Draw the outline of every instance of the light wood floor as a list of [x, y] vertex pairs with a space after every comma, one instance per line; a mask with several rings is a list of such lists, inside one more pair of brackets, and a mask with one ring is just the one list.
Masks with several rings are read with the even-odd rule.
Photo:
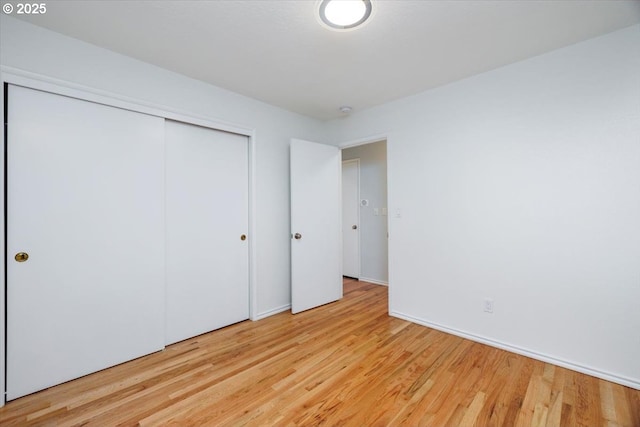
[[127, 425], [286, 426], [290, 425], [365, 426], [405, 425], [454, 426], [640, 426], [640, 392], [615, 384], [466, 340], [387, 316], [387, 287], [346, 280], [344, 300], [296, 315], [284, 313], [256, 322], [247, 321], [170, 346], [166, 350], [8, 403], [0, 412], [0, 425]]

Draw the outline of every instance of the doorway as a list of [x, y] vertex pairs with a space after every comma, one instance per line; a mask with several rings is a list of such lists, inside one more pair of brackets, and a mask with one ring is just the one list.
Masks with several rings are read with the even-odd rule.
[[[386, 139], [342, 149], [343, 177], [343, 275], [380, 285], [388, 285], [388, 215], [387, 192], [387, 143]], [[357, 192], [347, 188], [353, 185], [353, 181], [357, 182]], [[357, 180], [353, 177], [357, 164]], [[357, 246], [353, 242], [353, 238], [357, 239]], [[350, 212], [355, 209], [357, 216]], [[355, 246], [357, 255], [353, 255]]]

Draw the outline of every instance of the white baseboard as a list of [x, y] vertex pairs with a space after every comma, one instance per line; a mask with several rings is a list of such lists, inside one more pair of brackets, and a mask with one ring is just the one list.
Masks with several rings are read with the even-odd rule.
[[364, 277], [360, 277], [359, 280], [362, 281], [378, 285], [387, 286], [388, 286], [388, 282], [378, 280]]
[[263, 319], [271, 316], [291, 309], [291, 304], [287, 304], [264, 312], [259, 313], [250, 320], [255, 321]]
[[523, 348], [506, 343], [445, 326], [422, 319], [394, 311], [390, 311], [388, 315], [448, 333], [477, 342], [525, 356], [592, 376], [626, 386], [640, 390], [640, 380], [621, 376], [589, 367], [573, 362]]

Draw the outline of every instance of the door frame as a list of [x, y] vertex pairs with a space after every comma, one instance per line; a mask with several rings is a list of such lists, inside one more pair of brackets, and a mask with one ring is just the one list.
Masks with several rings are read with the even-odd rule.
[[[358, 228], [357, 239], [357, 279], [360, 279], [361, 273], [361, 222], [360, 199], [360, 159], [356, 158], [358, 159], [342, 160], [343, 167], [345, 163], [355, 163], [357, 166], [357, 186], [356, 203], [358, 207], [357, 214], [357, 224]], [[344, 275], [344, 248], [343, 250], [343, 277]], [[344, 174], [343, 176], [342, 182], [344, 186]], [[343, 225], [343, 238], [344, 236], [344, 223]], [[341, 208], [344, 209], [344, 204]]]
[[[168, 106], [152, 103], [103, 90], [89, 87], [58, 79], [5, 66], [0, 66], [0, 117], [6, 118], [7, 109], [6, 86], [10, 84], [60, 95], [159, 117], [246, 136], [249, 140], [248, 155], [248, 184], [249, 204], [248, 208], [249, 282], [249, 320], [257, 320], [257, 278], [255, 274], [257, 262], [256, 209], [256, 134], [255, 129], [230, 124], [213, 117], [197, 116], [191, 113], [174, 109]], [[0, 395], [0, 408], [6, 404], [6, 277], [6, 169], [6, 153], [5, 153], [7, 130], [5, 125], [1, 133], [2, 150], [0, 148], [0, 197], [4, 206], [0, 211], [0, 230], [2, 261], [0, 265], [0, 274], [4, 288], [0, 292]]]
[[[392, 155], [390, 141], [392, 138], [392, 134], [385, 132], [364, 137], [345, 141], [337, 144], [338, 148], [342, 150], [355, 147], [383, 141], [386, 141], [387, 153], [386, 163], [387, 169], [386, 182], [387, 180], [387, 211], [392, 212], [393, 201], [392, 184], [392, 171], [390, 159]], [[393, 281], [392, 257], [393, 249], [393, 221], [390, 221], [391, 216], [389, 213], [386, 218], [388, 235], [387, 265], [389, 274], [387, 286], [389, 287], [388, 297], [389, 307], [392, 307], [393, 293], [392, 281]], [[358, 237], [361, 238], [361, 232]]]

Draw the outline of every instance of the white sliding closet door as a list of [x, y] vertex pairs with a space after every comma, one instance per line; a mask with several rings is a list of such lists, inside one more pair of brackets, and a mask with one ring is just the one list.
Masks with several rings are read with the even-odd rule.
[[249, 273], [247, 232], [248, 228], [248, 137], [188, 124], [167, 120], [165, 124], [166, 134], [166, 218], [167, 224], [166, 245], [167, 301], [166, 344], [173, 343], [247, 319], [249, 315]]
[[161, 349], [164, 345], [163, 119], [129, 111], [17, 86], [8, 86], [7, 237], [7, 396], [10, 400]]

